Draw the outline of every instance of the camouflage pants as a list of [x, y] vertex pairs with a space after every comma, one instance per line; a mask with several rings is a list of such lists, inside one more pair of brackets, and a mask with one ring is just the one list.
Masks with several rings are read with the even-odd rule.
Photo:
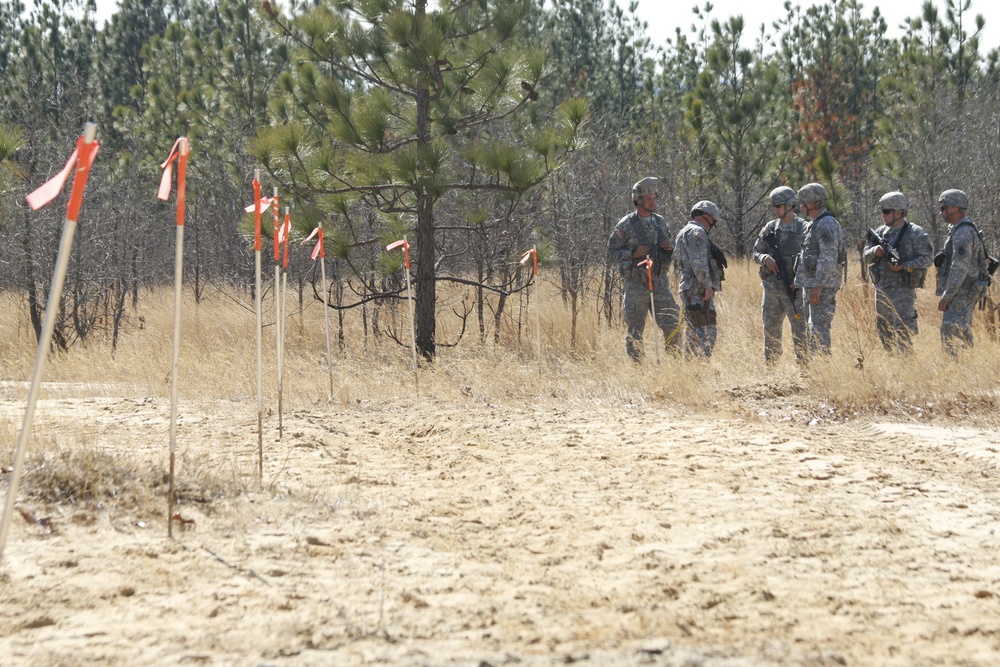
[[908, 352], [912, 350], [912, 336], [918, 332], [917, 314], [915, 307], [915, 292], [913, 288], [900, 286], [883, 289], [876, 288], [876, 323], [879, 336], [884, 348], [888, 351]]
[[[785, 318], [790, 322], [793, 345], [797, 360], [804, 360], [808, 352], [807, 323], [801, 314], [802, 310], [800, 303], [793, 304], [783, 287], [774, 288], [764, 282], [763, 296], [761, 308], [764, 334], [764, 357], [766, 362], [773, 362], [782, 354], [782, 331]], [[796, 290], [796, 295], [801, 295], [801, 290]]]
[[682, 295], [685, 306], [686, 329], [685, 334], [685, 350], [688, 356], [705, 357], [711, 357], [717, 338], [717, 317], [714, 302], [714, 297], [706, 303], [698, 299], [692, 299]]
[[973, 311], [978, 300], [978, 296], [963, 290], [950, 301], [943, 315], [940, 332], [943, 346], [946, 351], [953, 356], [957, 355], [959, 349], [963, 347], [972, 347], [974, 342], [972, 331]]
[[836, 307], [836, 290], [831, 288], [821, 288], [820, 304], [814, 306], [808, 303], [809, 289], [802, 289], [804, 303], [808, 308], [808, 318], [810, 349], [813, 354], [821, 353], [828, 354], [831, 349], [831, 327]]
[[[623, 311], [627, 329], [626, 340], [626, 353], [634, 360], [639, 360], [641, 353], [641, 347], [647, 316], [650, 310], [650, 293], [646, 284], [638, 284], [626, 281], [624, 286]], [[666, 277], [660, 277], [654, 283], [653, 299], [655, 306], [655, 323], [663, 332], [665, 348], [668, 352], [679, 350], [679, 311], [675, 300], [669, 288], [669, 283]]]

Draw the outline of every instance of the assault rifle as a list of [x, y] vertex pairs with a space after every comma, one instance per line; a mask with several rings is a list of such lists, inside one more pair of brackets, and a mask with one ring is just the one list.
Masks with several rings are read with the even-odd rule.
[[769, 233], [762, 238], [769, 246], [771, 250], [771, 256], [774, 260], [778, 269], [777, 276], [783, 285], [787, 295], [792, 303], [794, 318], [797, 320], [801, 319], [796, 304], [798, 290], [793, 285], [793, 280], [788, 271], [783, 258], [781, 254], [777, 236], [776, 229], [772, 229]]
[[867, 238], [870, 244], [880, 246], [892, 265], [898, 266], [903, 262], [897, 249], [893, 247], [881, 236], [873, 229], [869, 227], [867, 234]]

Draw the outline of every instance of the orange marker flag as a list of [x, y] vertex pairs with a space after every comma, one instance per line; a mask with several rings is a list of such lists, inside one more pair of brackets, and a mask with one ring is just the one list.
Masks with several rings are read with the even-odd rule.
[[405, 239], [401, 239], [386, 246], [386, 251], [390, 251], [398, 247], [403, 246], [405, 266], [408, 271], [411, 267], [410, 262], [410, 256], [409, 252], [410, 248], [410, 244]]
[[255, 224], [255, 252], [259, 253], [262, 249], [261, 234], [261, 212], [266, 209], [262, 208], [264, 200], [261, 197], [261, 185], [256, 175], [252, 182], [254, 194], [254, 203], [245, 209], [248, 211], [253, 211]]
[[87, 143], [82, 135], [78, 139], [76, 147], [71, 155], [62, 171], [25, 197], [33, 211], [45, 206], [61, 192], [70, 173], [76, 164], [76, 175], [68, 208], [67, 219], [76, 222], [82, 202], [83, 193], [90, 170], [99, 148], [99, 143], [95, 141]]
[[280, 228], [279, 217], [280, 213], [279, 208], [279, 198], [277, 192], [277, 188], [275, 188], [274, 197], [272, 198], [273, 208], [273, 258], [275, 263], [279, 262], [280, 258], [280, 242], [279, 238]]
[[291, 222], [287, 206], [286, 211], [279, 238], [279, 242], [284, 243], [283, 260], [283, 268], [287, 269], [289, 260], [289, 248], [291, 229]]
[[160, 165], [163, 171], [157, 195], [160, 200], [168, 200], [171, 189], [172, 169], [173, 161], [177, 159], [178, 165], [177, 194], [177, 224], [182, 227], [184, 223], [186, 185], [186, 165], [188, 153], [187, 149], [188, 141], [184, 136], [176, 140], [167, 159]]
[[538, 269], [537, 249], [534, 247], [524, 253], [524, 254], [520, 260], [520, 264], [525, 264], [530, 256], [533, 258], [533, 275], [537, 276], [539, 274]]
[[324, 237], [322, 226], [317, 226], [309, 236], [300, 243], [300, 246], [304, 245], [314, 237], [319, 236], [316, 244], [310, 255], [312, 260], [316, 260], [317, 256], [321, 258], [325, 258]]
[[648, 283], [648, 288], [651, 293], [654, 290], [652, 274], [653, 260], [647, 256], [645, 260], [638, 262], [637, 266], [645, 266], [647, 271]]
[[245, 207], [245, 212], [254, 212], [258, 202], [259, 204], [261, 213], [265, 212], [269, 207], [274, 199], [266, 197], [262, 197], [260, 193], [260, 185], [258, 181], [255, 193], [255, 203]]

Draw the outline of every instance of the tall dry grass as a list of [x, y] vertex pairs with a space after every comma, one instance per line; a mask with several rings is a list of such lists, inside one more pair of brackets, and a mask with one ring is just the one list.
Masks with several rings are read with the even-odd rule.
[[[653, 324], [647, 325], [647, 356], [640, 365], [625, 357], [623, 323], [599, 321], [596, 298], [590, 294], [578, 319], [575, 350], [570, 343], [570, 314], [555, 284], [541, 270], [541, 364], [535, 356], [535, 293], [510, 302], [495, 345], [492, 328], [481, 341], [476, 324], [470, 320], [460, 345], [445, 346], [459, 337], [460, 327], [452, 313], [473, 297], [463, 289], [444, 290], [439, 308], [437, 362], [412, 373], [406, 304], [381, 311], [381, 323], [393, 327], [404, 346], [386, 336], [365, 335], [359, 310], [345, 312], [344, 350], [337, 347], [337, 319], [331, 312], [333, 356], [333, 402], [340, 405], [418, 397], [427, 401], [457, 401], [541, 403], [560, 401], [675, 405], [686, 411], [753, 415], [776, 407], [756, 405], [763, 399], [777, 398], [835, 410], [842, 416], [889, 413], [917, 417], [945, 414], [949, 411], [989, 413], [994, 404], [1000, 360], [1000, 345], [990, 337], [977, 312], [975, 329], [976, 346], [955, 360], [942, 352], [939, 334], [940, 318], [932, 288], [918, 291], [919, 329], [912, 356], [898, 356], [884, 352], [875, 333], [873, 289], [856, 278], [856, 267], [839, 295], [833, 327], [833, 354], [801, 369], [795, 364], [785, 326], [785, 355], [770, 368], [762, 360], [761, 291], [756, 265], [736, 260], [717, 299], [720, 338], [711, 360], [684, 360], [662, 354], [657, 366], [649, 342]], [[144, 293], [113, 354], [107, 341], [91, 342], [50, 357], [45, 380], [69, 386], [80, 395], [169, 396], [173, 306], [171, 289]], [[183, 304], [180, 393], [184, 399], [224, 400], [256, 404], [254, 308], [248, 296], [216, 291], [197, 304], [190, 298]], [[300, 311], [296, 296], [289, 293], [283, 398], [288, 410], [328, 403], [330, 397], [322, 303], [308, 298]], [[9, 294], [0, 299], [0, 333], [6, 343], [0, 351], [0, 374], [10, 382], [30, 379], [36, 345], [20, 298]], [[264, 398], [270, 406], [277, 400], [273, 304], [268, 297], [264, 304]]]

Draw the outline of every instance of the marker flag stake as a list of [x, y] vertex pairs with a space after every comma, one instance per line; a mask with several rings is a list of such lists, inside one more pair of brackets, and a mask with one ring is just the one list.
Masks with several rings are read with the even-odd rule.
[[182, 137], [177, 139], [166, 161], [160, 165], [163, 171], [157, 195], [160, 200], [168, 200], [171, 188], [172, 166], [175, 159], [178, 163], [177, 182], [175, 268], [173, 348], [171, 379], [171, 400], [169, 438], [169, 466], [167, 502], [167, 517], [168, 537], [172, 537], [173, 509], [175, 497], [175, 461], [177, 422], [178, 384], [180, 344], [181, 300], [182, 295], [184, 226], [186, 186], [186, 165], [189, 152], [189, 141]]
[[398, 247], [403, 247], [407, 292], [407, 297], [409, 305], [409, 314], [411, 333], [411, 339], [412, 359], [415, 381], [415, 387], [418, 387], [418, 379], [417, 370], [418, 366], [415, 342], [414, 309], [411, 289], [410, 266], [410, 246], [405, 236], [405, 237], [386, 246], [386, 250], [390, 251]]
[[261, 215], [264, 200], [261, 196], [260, 172], [258, 168], [254, 173], [253, 187], [254, 195], [254, 201], [252, 208], [254, 212], [255, 230], [255, 327], [256, 349], [256, 385], [258, 429], [258, 478], [262, 483], [263, 421], [262, 337], [262, 300], [261, 291], [262, 287], [261, 266], [262, 260]]
[[329, 389], [328, 400], [333, 401], [333, 379], [329, 314], [328, 295], [325, 270], [325, 258], [324, 235], [321, 221], [313, 231], [300, 245], [304, 245], [315, 236], [319, 236], [317, 242], [311, 253], [311, 259], [315, 261], [319, 257], [321, 276], [321, 285], [323, 294], [324, 314], [324, 323], [326, 343], [327, 363], [329, 379]]
[[653, 342], [655, 353], [656, 364], [659, 365], [660, 361], [659, 350], [659, 344], [657, 338], [657, 333], [658, 325], [656, 321], [656, 313], [654, 295], [654, 287], [652, 274], [653, 260], [647, 255], [645, 260], [638, 263], [638, 266], [646, 266], [650, 303], [650, 309], [653, 319]]
[[[272, 234], [274, 267], [274, 283], [273, 287], [275, 316], [275, 359], [277, 364], [278, 386], [279, 397], [281, 386], [280, 380], [281, 364], [281, 340], [280, 323], [282, 319], [280, 292], [281, 287], [280, 272], [280, 249], [278, 237], [280, 230], [279, 218], [280, 214], [278, 188], [274, 186], [272, 199], [273, 207], [273, 230]], [[281, 404], [279, 399], [279, 440], [282, 434]]]
[[281, 275], [280, 311], [281, 315], [278, 324], [279, 333], [277, 374], [278, 378], [278, 406], [279, 440], [283, 437], [283, 377], [287, 311], [288, 249], [291, 226], [289, 207], [286, 206], [284, 219], [277, 236], [279, 244], [284, 244]]
[[28, 202], [34, 211], [43, 206], [58, 195], [75, 163], [75, 173], [46, 308], [42, 331], [39, 339], [32, 379], [29, 390], [23, 424], [15, 450], [15, 454], [0, 531], [0, 558], [3, 553], [10, 527], [36, 404], [44, 375], [47, 358], [71, 252], [75, 229], [90, 169], [99, 146], [95, 139], [97, 126], [93, 123], [87, 123], [67, 166], [61, 173], [27, 196]]
[[521, 257], [520, 263], [524, 265], [530, 256], [533, 260], [533, 274], [536, 278], [536, 292], [535, 296], [536, 300], [535, 318], [536, 322], [536, 351], [539, 374], [541, 375], [542, 371], [542, 363], [540, 337], [540, 286], [537, 277], [539, 274], [538, 270], [537, 247], [533, 247]]

